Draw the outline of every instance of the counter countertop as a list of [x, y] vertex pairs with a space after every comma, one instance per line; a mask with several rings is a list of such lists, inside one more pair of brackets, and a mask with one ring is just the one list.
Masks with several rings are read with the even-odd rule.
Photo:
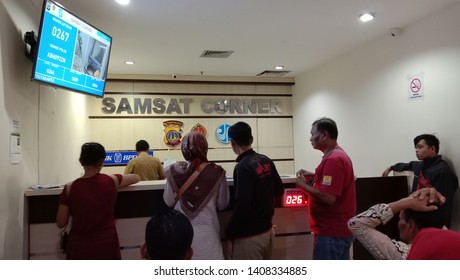
[[[164, 189], [166, 182], [165, 178], [164, 180], [146, 181], [141, 181], [135, 184], [120, 189], [119, 192], [130, 191], [135, 191], [156, 190], [160, 190]], [[53, 195], [57, 195], [62, 192], [63, 186], [54, 185], [54, 186], [50, 188], [36, 189], [29, 188], [24, 192], [24, 196], [28, 197], [29, 196], [38, 196]], [[296, 179], [296, 175], [290, 175], [282, 174], [280, 176], [284, 184], [295, 183]], [[233, 185], [233, 178], [228, 176], [227, 177], [227, 181], [229, 185]]]

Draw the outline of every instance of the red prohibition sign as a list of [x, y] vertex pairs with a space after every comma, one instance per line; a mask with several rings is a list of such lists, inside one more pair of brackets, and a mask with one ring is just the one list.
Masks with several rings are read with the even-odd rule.
[[420, 91], [421, 87], [421, 81], [417, 78], [415, 78], [411, 81], [410, 88], [413, 93], [418, 93]]

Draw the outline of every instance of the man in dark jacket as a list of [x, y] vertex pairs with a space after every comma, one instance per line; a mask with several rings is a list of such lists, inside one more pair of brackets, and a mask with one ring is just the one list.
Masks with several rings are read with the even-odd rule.
[[451, 170], [446, 161], [443, 160], [441, 155], [438, 155], [439, 151], [439, 141], [436, 136], [429, 134], [422, 134], [414, 138], [414, 143], [417, 159], [420, 161], [412, 161], [408, 163], [398, 163], [389, 167], [383, 172], [382, 176], [387, 176], [391, 171], [395, 171], [399, 172], [404, 171], [412, 171], [414, 174], [414, 179], [412, 188], [412, 192], [425, 187], [433, 187], [441, 193], [446, 199], [446, 203], [439, 209], [444, 212], [445, 219], [444, 223], [446, 227], [450, 227], [451, 223], [452, 210], [453, 206], [453, 200], [455, 192], [458, 187], [458, 178]]
[[270, 259], [274, 240], [274, 234], [272, 222], [272, 218], [274, 214], [274, 205], [275, 193], [282, 190], [282, 182], [274, 164], [271, 159], [264, 155], [256, 153], [252, 148], [253, 137], [250, 126], [246, 123], [242, 122], [238, 122], [230, 127], [228, 133], [233, 150], [238, 156], [236, 160], [237, 164], [234, 169], [233, 177], [235, 189], [235, 203], [232, 215], [225, 231], [227, 240], [227, 253], [231, 259]]

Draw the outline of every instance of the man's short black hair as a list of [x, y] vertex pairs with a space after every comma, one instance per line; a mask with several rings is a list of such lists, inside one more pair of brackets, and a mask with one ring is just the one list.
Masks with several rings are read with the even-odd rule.
[[147, 141], [143, 140], [139, 140], [136, 144], [136, 151], [138, 152], [145, 151], [149, 150], [149, 145]]
[[229, 138], [233, 140], [237, 145], [242, 146], [248, 146], [252, 144], [253, 141], [252, 130], [248, 123], [242, 122], [238, 122], [228, 128], [228, 134]]
[[413, 220], [419, 230], [430, 227], [443, 228], [444, 224], [445, 224], [445, 220], [442, 209], [443, 206], [435, 204], [439, 207], [437, 210], [427, 212], [415, 211], [411, 209], [407, 209], [403, 210], [404, 212], [406, 222], [410, 220]]
[[414, 143], [414, 148], [420, 140], [425, 140], [426, 144], [430, 147], [435, 147], [436, 154], [440, 153], [439, 152], [439, 148], [440, 144], [439, 140], [435, 135], [429, 134], [423, 134], [416, 136], [413, 141]]
[[184, 260], [191, 247], [194, 233], [190, 220], [185, 215], [178, 211], [170, 208], [166, 208], [157, 211], [147, 223], [145, 233], [145, 240], [148, 258], [152, 260]]
[[313, 122], [312, 126], [316, 126], [316, 130], [319, 132], [327, 131], [330, 138], [336, 140], [337, 140], [338, 136], [338, 129], [336, 124], [335, 121], [329, 118], [325, 117], [323, 117]]

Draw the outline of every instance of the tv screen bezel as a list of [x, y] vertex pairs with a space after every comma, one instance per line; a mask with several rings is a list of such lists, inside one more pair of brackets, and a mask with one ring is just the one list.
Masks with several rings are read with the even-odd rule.
[[[113, 38], [109, 35], [100, 29], [89, 23], [66, 8], [59, 3], [55, 1], [51, 0], [44, 0], [42, 8], [41, 17], [37, 42], [37, 46], [35, 50], [33, 66], [31, 79], [36, 82], [54, 87], [60, 88], [88, 95], [94, 96], [99, 98], [103, 98], [107, 82], [107, 76], [109, 67], [111, 51], [113, 43]], [[54, 4], [80, 21], [92, 28], [97, 32], [100, 33], [108, 39], [109, 39], [110, 43], [108, 46], [107, 62], [104, 69], [103, 76], [95, 79], [101, 80], [103, 85], [102, 90], [100, 94], [89, 90], [86, 90], [75, 87], [63, 85], [38, 79], [36, 76], [42, 73], [37, 73], [37, 64], [39, 52], [42, 46], [44, 34], [43, 33], [43, 29], [46, 13], [46, 8], [48, 3]], [[94, 78], [86, 73], [79, 72], [74, 70], [74, 71], [88, 76]], [[75, 47], [73, 56], [72, 54], [72, 60], [75, 55]], [[77, 32], [81, 29], [77, 28]]]

